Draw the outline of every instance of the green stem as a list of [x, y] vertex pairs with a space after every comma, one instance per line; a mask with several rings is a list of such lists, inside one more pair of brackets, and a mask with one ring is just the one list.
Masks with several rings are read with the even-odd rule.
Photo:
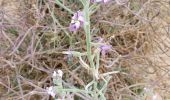
[[91, 48], [92, 47], [91, 44], [91, 39], [90, 24], [90, 11], [89, 10], [90, 6], [90, 2], [91, 1], [87, 0], [85, 5], [84, 6], [84, 14], [85, 22], [86, 22], [84, 26], [84, 28], [86, 35], [86, 41], [87, 55], [88, 59], [90, 63], [90, 67], [92, 68], [93, 77], [93, 81], [95, 82], [93, 85], [94, 92], [92, 93], [94, 93], [94, 97], [92, 97], [96, 100], [98, 100], [98, 98], [96, 92], [97, 88], [97, 84], [95, 76], [95, 71], [96, 73], [95, 69], [95, 65], [93, 61], [93, 58]]
[[87, 56], [90, 63], [90, 65], [92, 68], [96, 68], [95, 67], [92, 57], [91, 48], [91, 39], [90, 26], [90, 15], [89, 11], [90, 13], [89, 8], [89, 2], [87, 2], [84, 8], [84, 13], [85, 17], [84, 15], [85, 19], [86, 23], [85, 22], [84, 28], [86, 35], [86, 43], [87, 47], [86, 45], [87, 51]]

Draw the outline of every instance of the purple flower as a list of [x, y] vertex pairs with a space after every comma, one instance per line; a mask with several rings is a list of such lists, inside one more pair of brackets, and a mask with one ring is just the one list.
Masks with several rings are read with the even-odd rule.
[[83, 27], [83, 25], [85, 22], [83, 15], [84, 14], [80, 11], [78, 11], [73, 15], [69, 28], [69, 30], [74, 32], [78, 30], [82, 25]]
[[112, 46], [110, 45], [104, 45], [100, 46], [102, 56], [105, 56], [106, 53], [110, 51], [108, 50], [111, 50]]
[[91, 2], [96, 3], [102, 2], [105, 3], [109, 2], [111, 0], [90, 0]]

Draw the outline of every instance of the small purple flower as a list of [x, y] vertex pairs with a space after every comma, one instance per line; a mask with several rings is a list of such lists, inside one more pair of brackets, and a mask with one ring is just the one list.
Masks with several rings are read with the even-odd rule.
[[101, 2], [106, 3], [110, 1], [111, 0], [90, 0], [91, 2], [96, 3], [100, 3]]
[[69, 28], [69, 30], [74, 32], [78, 30], [82, 25], [83, 27], [83, 25], [85, 22], [83, 15], [84, 14], [80, 11], [78, 11], [73, 15]]
[[100, 46], [102, 56], [105, 56], [106, 53], [110, 51], [108, 50], [111, 50], [112, 46], [110, 45], [104, 45]]

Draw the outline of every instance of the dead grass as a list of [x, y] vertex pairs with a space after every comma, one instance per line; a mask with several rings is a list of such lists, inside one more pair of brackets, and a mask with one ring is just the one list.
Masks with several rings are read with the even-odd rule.
[[[0, 2], [0, 27], [1, 31], [0, 38], [0, 77], [0, 99], [5, 100], [21, 99], [24, 100], [48, 100], [53, 99], [47, 95], [45, 88], [53, 84], [51, 76], [54, 70], [60, 69], [64, 72], [63, 83], [65, 87], [75, 87], [82, 88], [89, 83], [92, 78], [87, 71], [83, 69], [76, 58], [61, 54], [62, 51], [66, 51], [70, 49], [78, 51], [86, 51], [85, 44], [85, 35], [83, 30], [79, 30], [79, 32], [75, 34], [71, 33], [67, 29], [72, 15], [55, 4], [54, 0], [30, 0], [21, 1], [12, 0], [14, 1], [0, 1]], [[93, 41], [95, 41], [95, 37], [102, 37], [105, 41], [113, 46], [114, 50], [107, 54], [106, 58], [101, 58], [100, 73], [103, 73], [116, 70], [122, 71], [118, 74], [113, 74], [108, 86], [105, 96], [110, 100], [140, 100], [143, 95], [141, 94], [146, 94], [143, 89], [144, 87], [150, 90], [159, 96], [158, 100], [170, 100], [170, 95], [169, 66], [170, 62], [169, 53], [170, 55], [169, 46], [169, 34], [170, 6], [168, 0], [143, 0], [137, 1], [133, 0], [129, 0], [129, 6], [118, 6], [113, 2], [107, 5], [105, 4], [100, 7], [91, 17], [91, 28], [93, 31]], [[66, 6], [76, 11], [83, 6], [78, 1], [68, 0], [64, 0]], [[82, 93], [78, 93], [74, 98], [86, 97]], [[152, 100], [152, 95], [147, 95], [145, 99], [148, 100]]]

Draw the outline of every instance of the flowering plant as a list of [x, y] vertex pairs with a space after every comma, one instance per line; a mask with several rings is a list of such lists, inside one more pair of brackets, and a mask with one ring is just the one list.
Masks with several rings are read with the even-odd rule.
[[69, 30], [74, 32], [78, 30], [82, 25], [83, 27], [83, 25], [85, 22], [83, 15], [84, 14], [80, 11], [78, 11], [75, 13], [74, 14], [71, 21], [69, 28]]

